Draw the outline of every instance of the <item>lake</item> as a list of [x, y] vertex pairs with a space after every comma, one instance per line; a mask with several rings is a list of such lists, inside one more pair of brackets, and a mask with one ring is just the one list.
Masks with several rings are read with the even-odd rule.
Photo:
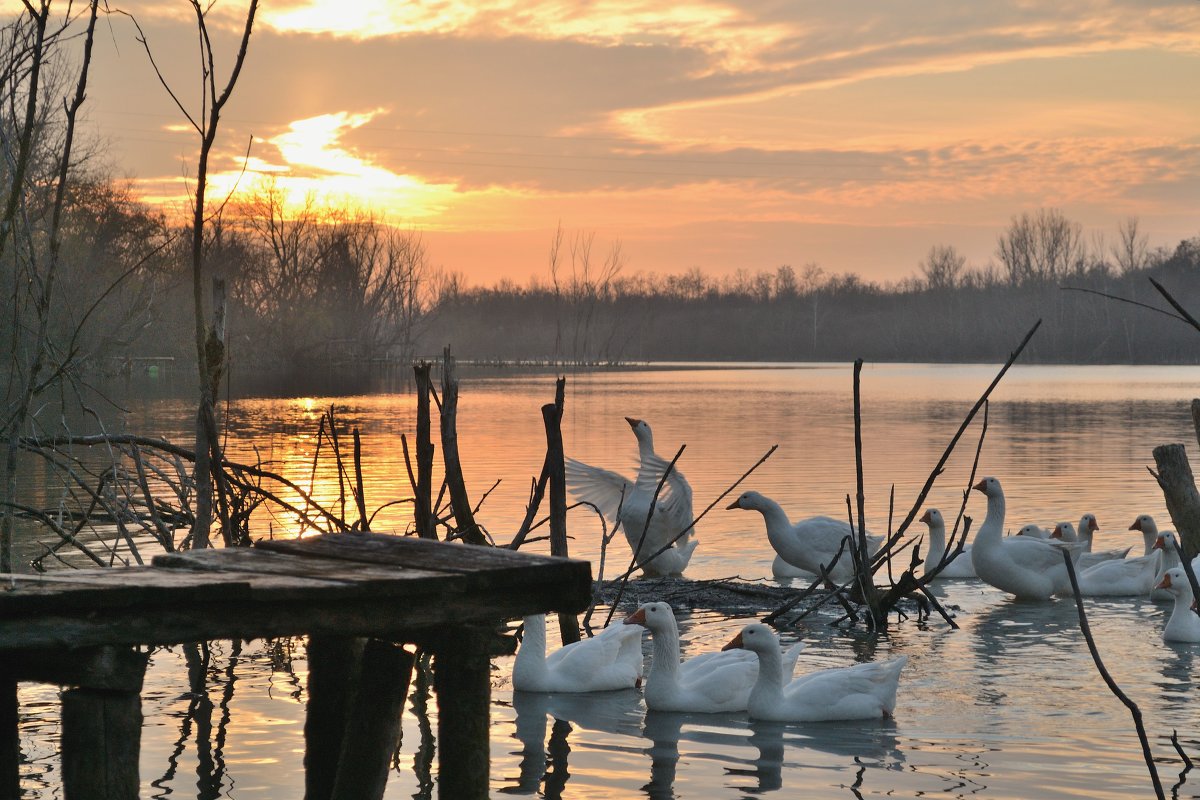
[[[782, 638], [807, 642], [798, 672], [907, 653], [894, 721], [782, 725], [751, 722], [743, 714], [686, 716], [648, 713], [634, 690], [583, 697], [516, 695], [510, 689], [511, 657], [495, 661], [492, 728], [492, 794], [603, 798], [735, 798], [779, 789], [781, 796], [1051, 798], [1153, 796], [1130, 715], [1099, 679], [1079, 630], [1074, 603], [1017, 604], [977, 581], [946, 581], [937, 591], [962, 628], [953, 631], [939, 619], [900, 622], [885, 637], [828, 625], [834, 614], [814, 615]], [[693, 485], [697, 512], [710, 504], [775, 444], [780, 449], [742, 484], [777, 499], [793, 519], [820, 513], [842, 518], [855, 487], [851, 365], [668, 365], [569, 374], [562, 432], [568, 456], [631, 474], [637, 448], [624, 416], [643, 418], [653, 426], [657, 451], [668, 458], [686, 444], [678, 466]], [[1129, 524], [1142, 512], [1171, 527], [1161, 494], [1147, 470], [1155, 444], [1184, 441], [1196, 464], [1196, 444], [1187, 403], [1200, 392], [1196, 367], [1015, 367], [993, 395], [979, 473], [1001, 478], [1008, 502], [1008, 528], [1098, 516], [1097, 548], [1142, 546]], [[264, 798], [301, 795], [305, 672], [303, 641], [214, 644], [205, 664], [207, 697], [188, 695], [188, 655], [179, 647], [155, 652], [147, 677], [141, 771], [145, 796]], [[892, 486], [897, 524], [965, 414], [999, 368], [995, 365], [866, 365], [861, 376], [867, 527], [886, 532]], [[415, 405], [410, 393], [238, 400], [228, 406], [229, 451], [240, 460], [263, 458], [279, 473], [308, 486], [320, 415], [333, 404], [342, 425], [361, 429], [368, 510], [410, 496], [400, 437], [414, 431]], [[553, 400], [553, 375], [462, 370], [458, 437], [473, 503], [490, 490], [477, 517], [499, 543], [516, 531], [546, 447], [539, 406]], [[1197, 645], [1165, 645], [1159, 637], [1169, 606], [1141, 598], [1105, 598], [1085, 605], [1107, 669], [1142, 711], [1167, 794], [1182, 767], [1169, 739], [1173, 730], [1191, 757], [1200, 756], [1200, 709], [1195, 702]], [[759, 514], [725, 510], [729, 497], [696, 526], [700, 542], [687, 576], [770, 581], [772, 555]], [[52, 687], [21, 686], [25, 797], [59, 798], [56, 692]], [[429, 720], [419, 682], [403, 722], [403, 741], [386, 794], [389, 798], [429, 796]], [[190, 444], [191, 407], [186, 399], [129, 400], [122, 428]], [[719, 648], [749, 619], [678, 608], [685, 655]], [[952, 519], [961, 502], [979, 434], [978, 421], [968, 432], [927, 502]], [[572, 556], [596, 559], [601, 528], [589, 510], [576, 508], [569, 516]], [[382, 508], [372, 528], [402, 533], [411, 522], [409, 504]], [[257, 535], [294, 536], [294, 519], [259, 517]], [[317, 474], [317, 492], [331, 503], [337, 492], [330, 474]], [[1177, 797], [1200, 797], [1200, 776], [1179, 786]], [[974, 491], [966, 511], [981, 523], [985, 499]], [[628, 560], [628, 549], [618, 540], [613, 555]]]

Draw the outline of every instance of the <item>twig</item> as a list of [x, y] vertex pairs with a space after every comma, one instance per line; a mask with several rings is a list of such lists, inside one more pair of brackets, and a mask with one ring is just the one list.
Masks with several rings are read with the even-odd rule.
[[1064, 549], [1062, 553], [1076, 604], [1081, 631], [1098, 671], [1110, 690], [1129, 710], [1133, 719], [1144, 757], [1158, 800], [1165, 800], [1164, 792], [1159, 778], [1143, 723], [1139, 707], [1123, 693], [1105, 667], [1094, 642], [1087, 619], [1070, 552]]

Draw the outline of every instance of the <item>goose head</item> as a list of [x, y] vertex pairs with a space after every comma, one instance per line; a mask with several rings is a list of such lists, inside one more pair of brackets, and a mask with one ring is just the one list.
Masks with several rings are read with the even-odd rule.
[[1177, 551], [1178, 547], [1173, 533], [1169, 531], [1165, 531], [1158, 534], [1152, 549], [1161, 550], [1169, 553]]
[[731, 641], [722, 647], [722, 651], [734, 649], [745, 649], [760, 653], [768, 652], [773, 648], [778, 649], [778, 639], [772, 630], [763, 623], [751, 623], [743, 628]]
[[1051, 533], [1049, 538], [1060, 540], [1066, 542], [1076, 542], [1078, 539], [1074, 526], [1068, 522], [1059, 522]]
[[1031, 536], [1037, 538], [1044, 538], [1040, 527], [1033, 523], [1025, 525], [1017, 531], [1015, 535], [1020, 536]]
[[658, 633], [676, 630], [676, 625], [673, 610], [669, 604], [662, 602], [651, 602], [641, 605], [639, 609], [625, 618], [622, 624], [635, 624], [648, 628], [651, 632]]
[[1079, 531], [1082, 533], [1091, 533], [1099, 530], [1098, 523], [1094, 514], [1086, 513], [1081, 517]]
[[944, 527], [944, 521], [940, 510], [936, 508], [931, 508], [926, 510], [924, 514], [919, 519], [920, 522], [924, 523], [931, 528], [938, 526]]
[[728, 506], [726, 510], [740, 509], [745, 510], [762, 510], [766, 507], [764, 501], [764, 496], [757, 492], [753, 491], [746, 491]]
[[1001, 497], [1003, 494], [1000, 483], [997, 478], [988, 476], [984, 478], [973, 487], [976, 490], [981, 492], [989, 498]]
[[1175, 567], [1165, 571], [1161, 579], [1155, 588], [1168, 590], [1173, 595], [1182, 595], [1190, 591], [1191, 587], [1183, 567]]
[[641, 446], [653, 447], [653, 437], [650, 425], [645, 420], [629, 417], [625, 417], [626, 422], [629, 424], [636, 438]]
[[1158, 533], [1156, 524], [1152, 516], [1148, 514], [1143, 514], [1138, 516], [1128, 529], [1134, 531], [1139, 531], [1145, 534], [1155, 535]]

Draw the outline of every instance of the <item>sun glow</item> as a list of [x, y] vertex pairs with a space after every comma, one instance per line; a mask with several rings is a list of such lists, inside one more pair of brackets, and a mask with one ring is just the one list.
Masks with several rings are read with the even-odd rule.
[[346, 133], [366, 125], [382, 111], [356, 114], [342, 111], [291, 122], [284, 133], [255, 142], [255, 148], [266, 152], [248, 159], [244, 173], [241, 167], [210, 175], [210, 191], [224, 195], [248, 189], [245, 174], [270, 177], [288, 206], [297, 207], [309, 202], [346, 208], [371, 208], [397, 219], [418, 220], [437, 216], [446, 212], [456, 193], [455, 185], [427, 183], [410, 175], [390, 171], [348, 148], [341, 140]]

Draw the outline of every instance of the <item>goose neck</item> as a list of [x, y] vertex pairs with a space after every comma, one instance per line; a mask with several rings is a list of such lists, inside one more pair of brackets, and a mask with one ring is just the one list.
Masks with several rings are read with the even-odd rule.
[[1006, 508], [1003, 494], [987, 497], [987, 509], [984, 521], [978, 530], [975, 540], [977, 544], [981, 539], [985, 545], [1001, 540]]
[[532, 615], [524, 618], [524, 632], [522, 641], [514, 662], [513, 670], [515, 675], [519, 673], [527, 677], [533, 677], [543, 675], [547, 672], [546, 661], [546, 621], [544, 615]]
[[946, 542], [945, 527], [944, 523], [936, 523], [929, 526], [929, 537], [928, 558], [929, 564], [936, 564], [941, 558], [946, 549]]
[[774, 647], [765, 652], [756, 652], [759, 664], [757, 679], [751, 691], [749, 702], [752, 708], [777, 707], [782, 700], [783, 676], [782, 658], [778, 644]]

